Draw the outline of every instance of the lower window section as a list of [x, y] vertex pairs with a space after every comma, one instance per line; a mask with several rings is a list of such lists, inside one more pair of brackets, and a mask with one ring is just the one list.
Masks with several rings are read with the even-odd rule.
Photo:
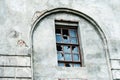
[[69, 78], [65, 79], [57, 79], [60, 80], [88, 80], [86, 79], [78, 79], [80, 78], [72, 79]]
[[82, 66], [78, 63], [66, 63], [58, 62], [58, 66], [62, 66], [69, 67], [79, 67]]
[[58, 44], [57, 45], [57, 56], [58, 62], [58, 66], [71, 67], [81, 67], [80, 53], [79, 52], [78, 46], [74, 45], [64, 45], [60, 44], [62, 45]]

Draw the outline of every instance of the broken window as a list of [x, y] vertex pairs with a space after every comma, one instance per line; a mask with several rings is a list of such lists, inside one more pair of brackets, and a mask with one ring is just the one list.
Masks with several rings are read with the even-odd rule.
[[68, 30], [66, 29], [61, 30], [63, 31], [63, 36], [68, 36]]
[[65, 66], [67, 67], [71, 67], [70, 63], [66, 63]]
[[76, 46], [72, 46], [72, 53], [78, 53], [78, 47]]
[[62, 46], [61, 45], [57, 45], [57, 51], [62, 51]]
[[64, 46], [64, 52], [71, 53], [70, 46]]
[[63, 41], [65, 43], [69, 43], [70, 42], [69, 38], [69, 34], [68, 29], [62, 29]]
[[79, 46], [78, 42], [79, 43], [77, 32], [77, 26], [68, 26], [67, 24], [67, 26], [59, 24], [56, 24], [55, 26], [56, 28], [55, 33], [56, 31], [55, 35], [56, 33], [56, 42], [57, 52], [58, 66], [73, 67], [80, 67], [81, 65], [81, 59]]
[[56, 34], [61, 34], [61, 29], [56, 29]]
[[61, 45], [57, 45], [57, 56], [58, 60], [64, 60], [64, 58], [63, 51], [61, 50], [63, 50]]

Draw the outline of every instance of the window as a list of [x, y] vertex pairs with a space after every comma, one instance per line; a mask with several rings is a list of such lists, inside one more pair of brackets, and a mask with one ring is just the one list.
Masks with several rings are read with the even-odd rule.
[[56, 38], [56, 46], [57, 52], [58, 66], [73, 67], [78, 67], [82, 66], [81, 64], [82, 60], [81, 62], [81, 57], [79, 45], [79, 41], [77, 32], [78, 22], [64, 21], [60, 21], [56, 20], [55, 22], [55, 26], [56, 30], [55, 28]]
[[73, 79], [67, 78], [65, 79], [57, 79], [60, 80], [88, 80], [86, 79], [81, 79], [75, 78], [77, 79], [73, 78], [75, 79], [71, 78]]

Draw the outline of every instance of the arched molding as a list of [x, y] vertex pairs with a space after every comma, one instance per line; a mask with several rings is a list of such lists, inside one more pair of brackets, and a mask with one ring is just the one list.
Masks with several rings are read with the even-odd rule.
[[[33, 58], [32, 57], [34, 52], [33, 51], [33, 36], [35, 29], [36, 27], [37, 29], [37, 24], [43, 19], [48, 16], [52, 14], [59, 13], [64, 13], [62, 12], [66, 13], [70, 13], [83, 18], [89, 22], [91, 24], [92, 24], [99, 35], [102, 41], [104, 46], [103, 46], [105, 51], [107, 64], [108, 64], [109, 72], [109, 76], [111, 76], [111, 69], [110, 65], [109, 61], [110, 63], [109, 58], [110, 60], [109, 56], [109, 52], [107, 39], [104, 32], [94, 19], [83, 13], [79, 11], [67, 8], [56, 8], [42, 12], [38, 12], [37, 10], [37, 15], [35, 17], [34, 22], [33, 20], [31, 27], [32, 25], [30, 32], [30, 41], [31, 55], [31, 65], [33, 70]], [[112, 80], [112, 77], [110, 77], [110, 80]], [[32, 69], [32, 73], [33, 75], [33, 71]]]

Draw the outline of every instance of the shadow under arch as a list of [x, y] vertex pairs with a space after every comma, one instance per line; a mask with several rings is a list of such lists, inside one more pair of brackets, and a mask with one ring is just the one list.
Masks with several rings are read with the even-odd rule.
[[[35, 29], [36, 27], [37, 29], [37, 24], [43, 19], [48, 16], [52, 14], [65, 12], [66, 13], [70, 13], [78, 16], [83, 18], [89, 22], [89, 23], [93, 25], [93, 26], [96, 30], [100, 37], [103, 43], [104, 51], [105, 49], [106, 60], [108, 65], [109, 71], [109, 76], [111, 76], [111, 70], [109, 60], [109, 52], [107, 39], [104, 32], [97, 23], [94, 19], [83, 13], [79, 11], [67, 8], [56, 8], [49, 10], [45, 11], [38, 16], [37, 19], [36, 18], [32, 25], [30, 32], [30, 36], [28, 37], [30, 37], [30, 41], [31, 55], [31, 61], [32, 75], [32, 80], [33, 80], [33, 52], [34, 54], [33, 49], [33, 36]], [[112, 77], [110, 77], [110, 80], [112, 80]]]

